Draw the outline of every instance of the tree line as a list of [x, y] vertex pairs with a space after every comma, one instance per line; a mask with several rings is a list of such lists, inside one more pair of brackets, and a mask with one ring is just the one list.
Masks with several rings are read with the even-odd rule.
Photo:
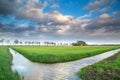
[[15, 39], [12, 43], [10, 40], [0, 39], [0, 44], [3, 45], [38, 45], [51, 46], [66, 46], [71, 45], [69, 43], [57, 42], [51, 42], [47, 41], [43, 42], [37, 41], [22, 41]]
[[0, 39], [0, 44], [3, 45], [5, 45], [2, 43], [5, 43], [7, 45], [35, 45], [42, 46], [40, 45], [47, 46], [85, 46], [88, 44], [86, 42], [82, 41], [78, 41], [74, 43], [70, 43], [64, 42], [65, 43], [61, 42], [51, 42], [47, 41], [43, 42], [37, 41], [23, 41], [25, 42], [15, 39], [12, 43], [10, 40]]

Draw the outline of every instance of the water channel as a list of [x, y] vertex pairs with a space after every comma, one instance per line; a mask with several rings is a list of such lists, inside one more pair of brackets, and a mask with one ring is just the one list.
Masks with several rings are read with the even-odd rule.
[[100, 61], [113, 55], [120, 51], [120, 49], [110, 51], [94, 56], [78, 60], [69, 62], [60, 63], [50, 64], [38, 63], [32, 62], [26, 58], [22, 55], [20, 54], [16, 51], [10, 48], [9, 49], [9, 50], [13, 57], [12, 63], [13, 65], [11, 67], [14, 72], [16, 71], [21, 75], [23, 80], [81, 80], [76, 74], [80, 69], [87, 66], [95, 63]]

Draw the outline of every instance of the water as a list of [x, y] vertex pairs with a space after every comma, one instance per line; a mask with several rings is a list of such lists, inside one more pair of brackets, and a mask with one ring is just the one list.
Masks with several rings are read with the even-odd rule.
[[10, 48], [9, 47], [10, 52], [13, 56], [13, 60], [12, 61], [13, 65], [11, 66], [13, 71], [15, 72], [16, 71], [22, 76], [23, 80], [79, 80], [81, 79], [77, 77], [76, 72], [77, 72], [82, 68], [89, 65], [93, 64], [100, 61], [113, 55], [120, 51], [120, 49], [115, 50], [107, 52], [91, 57], [86, 58], [79, 60], [68, 62], [61, 63], [51, 64], [38, 63], [32, 62], [17, 52]]

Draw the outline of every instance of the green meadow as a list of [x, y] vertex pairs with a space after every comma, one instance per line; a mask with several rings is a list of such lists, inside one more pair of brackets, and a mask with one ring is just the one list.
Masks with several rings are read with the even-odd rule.
[[78, 74], [82, 79], [83, 80], [120, 80], [120, 51], [119, 53], [102, 61], [92, 65], [88, 66], [84, 68], [80, 71], [79, 70]]
[[12, 47], [12, 48], [20, 53], [30, 60], [34, 62], [47, 63], [53, 63], [64, 62], [76, 60], [87, 57], [95, 55], [111, 50], [119, 48], [119, 46], [16, 46]]
[[17, 73], [13, 73], [11, 69], [12, 61], [12, 56], [9, 52], [8, 47], [1, 47], [0, 45], [0, 80], [20, 80], [20, 77]]
[[[111, 50], [115, 49], [120, 48], [120, 46], [11, 46], [11, 48], [17, 51], [27, 58], [34, 62], [51, 63], [65, 62], [70, 61], [76, 60], [91, 56], [95, 55]], [[94, 65], [84, 68], [83, 68], [81, 72], [77, 72], [79, 73], [77, 74], [83, 78], [83, 80], [90, 80], [88, 79], [94, 80], [98, 80], [100, 74], [100, 77], [103, 76], [102, 74], [105, 74], [105, 78], [106, 76], [105, 80], [110, 80], [108, 79], [109, 75], [111, 79], [111, 75], [113, 76], [112, 78], [116, 80], [120, 78], [118, 75], [120, 74], [120, 62], [119, 64], [120, 58], [120, 52], [116, 57], [109, 59], [111, 60], [107, 59], [106, 60]], [[12, 72], [11, 68], [12, 62], [12, 56], [9, 51], [8, 47], [0, 46], [0, 80], [20, 80], [20, 76], [16, 73]], [[111, 70], [114, 73], [110, 73]], [[86, 78], [86, 76], [90, 76]], [[98, 74], [95, 73], [97, 72]]]

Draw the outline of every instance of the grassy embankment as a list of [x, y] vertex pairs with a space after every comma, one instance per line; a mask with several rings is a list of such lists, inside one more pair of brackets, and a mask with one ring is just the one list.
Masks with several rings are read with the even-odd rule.
[[20, 80], [20, 78], [18, 74], [17, 73], [13, 73], [10, 66], [11, 66], [12, 56], [9, 52], [8, 49], [8, 47], [1, 47], [0, 45], [0, 80]]
[[41, 46], [43, 47], [37, 46], [14, 46], [16, 47], [11, 47], [15, 50], [19, 52], [29, 59], [34, 62], [50, 63], [52, 63], [63, 62], [76, 60], [87, 57], [102, 53], [107, 51], [115, 49], [119, 47], [120, 49], [120, 46], [83, 46], [79, 47], [69, 46], [52, 46], [54, 47], [46, 46]]
[[78, 74], [82, 79], [83, 80], [120, 80], [120, 51], [119, 53], [102, 61], [98, 63], [94, 64], [84, 68], [80, 71], [79, 70]]

